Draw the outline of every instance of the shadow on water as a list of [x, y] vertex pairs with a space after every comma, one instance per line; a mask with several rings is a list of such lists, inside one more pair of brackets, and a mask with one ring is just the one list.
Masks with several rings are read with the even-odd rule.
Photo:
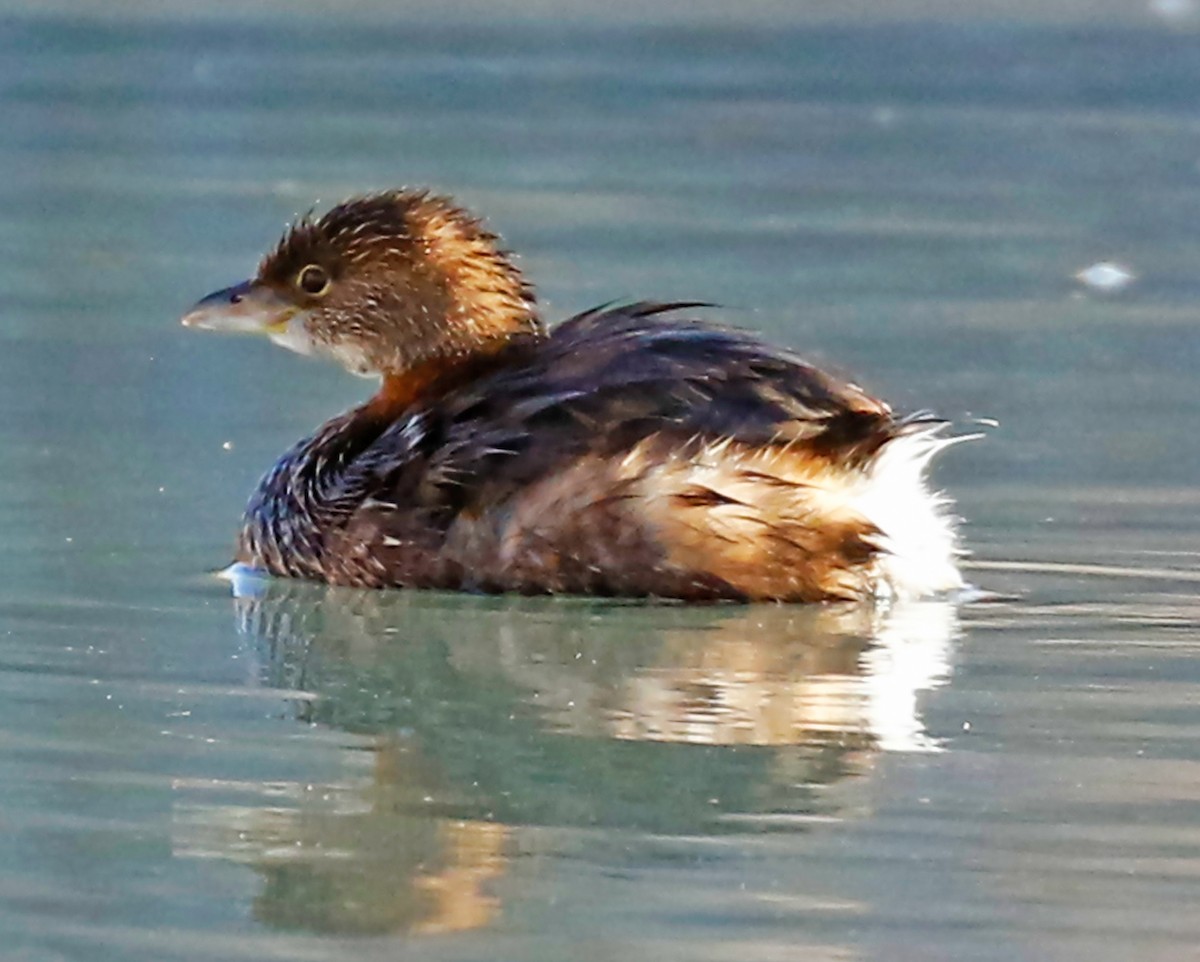
[[361, 592], [274, 581], [235, 601], [240, 630], [257, 657], [263, 685], [297, 694], [289, 702], [297, 722], [359, 736], [362, 749], [346, 764], [355, 774], [323, 785], [254, 785], [251, 804], [176, 804], [174, 837], [177, 855], [227, 859], [249, 865], [262, 877], [253, 912], [261, 921], [281, 929], [336, 933], [464, 931], [488, 925], [501, 910], [503, 879], [514, 860], [545, 845], [545, 835], [603, 829], [661, 836], [717, 836], [730, 832], [796, 830], [851, 815], [864, 804], [851, 789], [882, 750], [937, 751], [920, 723], [918, 695], [946, 680], [957, 623], [953, 605], [930, 602], [882, 610], [772, 606], [708, 608]]

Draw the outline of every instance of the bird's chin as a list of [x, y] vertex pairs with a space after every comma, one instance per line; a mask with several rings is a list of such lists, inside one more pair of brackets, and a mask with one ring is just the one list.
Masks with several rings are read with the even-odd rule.
[[321, 352], [323, 348], [312, 336], [307, 326], [308, 311], [294, 311], [288, 316], [270, 326], [263, 329], [273, 343], [302, 355], [313, 355]]
[[273, 343], [299, 354], [330, 359], [354, 375], [366, 378], [379, 377], [378, 367], [363, 346], [352, 342], [340, 341], [331, 343], [314, 338], [309, 329], [307, 312], [297, 312], [285, 324], [270, 331], [268, 335]]

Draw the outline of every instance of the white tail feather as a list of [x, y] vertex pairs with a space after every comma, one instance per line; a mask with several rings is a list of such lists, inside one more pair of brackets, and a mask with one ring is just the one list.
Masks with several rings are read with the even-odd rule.
[[901, 598], [915, 598], [959, 590], [964, 586], [957, 562], [962, 553], [956, 531], [956, 521], [947, 498], [930, 488], [926, 474], [930, 460], [946, 448], [982, 436], [977, 434], [946, 438], [938, 437], [941, 425], [895, 438], [883, 447], [851, 494], [850, 506], [872, 522], [882, 533], [879, 544], [885, 551], [879, 560], [881, 593], [890, 593]]

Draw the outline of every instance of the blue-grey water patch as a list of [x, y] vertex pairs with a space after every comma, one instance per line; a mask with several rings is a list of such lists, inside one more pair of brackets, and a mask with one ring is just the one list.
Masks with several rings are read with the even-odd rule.
[[[1200, 261], [1200, 25], [1188, 0], [1140, 4], [902, 1], [894, 4], [594, 7], [579, 4], [254, 6], [2, 4], [0, 54], [0, 935], [11, 959], [817, 959], [1193, 959], [1200, 936], [1200, 671], [1197, 266]], [[244, 278], [290, 217], [353, 192], [406, 183], [451, 191], [480, 211], [518, 253], [551, 318], [625, 296], [701, 299], [724, 305], [713, 316], [762, 331], [912, 410], [929, 407], [987, 438], [947, 451], [935, 474], [963, 515], [968, 574], [987, 600], [860, 609], [657, 605], [357, 592], [266, 581], [234, 598], [220, 578], [245, 494], [286, 445], [363, 396], [364, 383], [259, 343], [188, 335], [175, 320], [201, 293]]]

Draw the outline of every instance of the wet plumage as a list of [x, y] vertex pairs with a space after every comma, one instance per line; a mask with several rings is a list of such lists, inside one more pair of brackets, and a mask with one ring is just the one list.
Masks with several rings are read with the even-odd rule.
[[[238, 560], [280, 574], [358, 585], [712, 599], [812, 601], [861, 598], [883, 593], [917, 595], [959, 587], [954, 527], [922, 476], [942, 423], [926, 417], [895, 418], [883, 402], [750, 335], [705, 323], [700, 305], [641, 303], [591, 310], [545, 331], [536, 315], [532, 292], [490, 233], [447, 201], [419, 193], [395, 192], [349, 202], [318, 221], [301, 223], [263, 263], [255, 280], [209, 297], [185, 321], [199, 327], [244, 328], [252, 314], [272, 338], [303, 352], [329, 354], [353, 370], [383, 375], [381, 390], [363, 406], [332, 420], [292, 449], [261, 482], [246, 511], [237, 549]], [[326, 282], [320, 294], [309, 270], [315, 264]]]

